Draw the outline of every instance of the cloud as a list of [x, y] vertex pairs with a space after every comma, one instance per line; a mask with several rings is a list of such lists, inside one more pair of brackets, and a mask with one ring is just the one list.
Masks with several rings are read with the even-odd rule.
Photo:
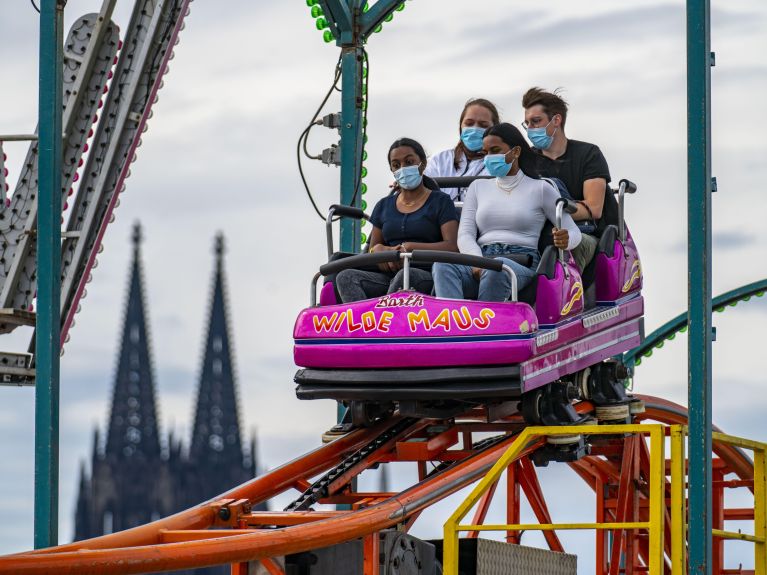
[[[145, 224], [144, 269], [161, 426], [188, 439], [204, 337], [212, 265], [211, 242], [216, 229], [227, 234], [227, 279], [244, 431], [257, 426], [262, 464], [272, 468], [318, 445], [320, 433], [335, 419], [334, 402], [295, 400], [291, 340], [294, 317], [306, 305], [309, 280], [324, 257], [323, 225], [310, 209], [295, 164], [295, 141], [327, 89], [339, 49], [323, 44], [303, 2], [231, 2], [195, 2], [115, 221], [107, 230], [106, 246], [62, 362], [61, 539], [70, 536], [79, 461], [89, 455], [94, 423], [103, 431], [111, 397], [130, 258], [131, 224], [138, 218]], [[370, 207], [384, 192], [391, 177], [384, 159], [390, 142], [407, 132], [433, 152], [455, 145], [458, 113], [469, 96], [487, 96], [501, 105], [505, 119], [519, 123], [521, 94], [528, 85], [567, 86], [573, 112], [567, 126], [577, 138], [597, 142], [607, 155], [614, 176], [636, 179], [641, 191], [628, 202], [629, 221], [643, 258], [647, 326], [659, 325], [686, 307], [685, 185], [684, 16], [680, 1], [617, 9], [615, 1], [557, 2], [542, 9], [508, 12], [508, 0], [484, 0], [483, 11], [469, 18], [460, 3], [413, 2], [367, 44], [371, 61], [367, 196]], [[717, 293], [760, 278], [764, 250], [761, 213], [756, 209], [765, 172], [765, 115], [757, 110], [741, 131], [729, 117], [743, 102], [735, 86], [755, 86], [763, 71], [756, 31], [764, 29], [765, 4], [758, 1], [713, 10], [719, 62], [713, 73], [716, 93], [713, 144], [721, 192], [716, 197], [716, 234], [715, 282]], [[766, 300], [756, 300], [715, 317], [720, 340], [715, 344], [717, 423], [737, 434], [761, 433], [759, 342], [747, 336], [760, 330]], [[32, 512], [18, 503], [32, 500], [34, 391], [2, 388], [0, 406], [0, 461], [0, 525], [15, 525], [0, 531], [0, 554], [31, 547]], [[27, 2], [5, 7], [0, 24], [0, 56], [14, 82], [4, 93], [0, 121], [4, 132], [31, 131], [36, 118], [37, 18]], [[686, 396], [686, 347], [681, 336], [643, 363], [637, 377], [637, 390], [684, 401]], [[338, 170], [308, 161], [307, 174], [313, 191], [323, 207], [338, 199]], [[98, 9], [98, 0], [68, 0], [66, 18]], [[338, 135], [318, 128], [309, 141], [313, 150], [328, 146]], [[125, 30], [131, 3], [118, 3], [114, 17]], [[8, 146], [13, 181], [24, 149]], [[434, 535], [447, 507], [441, 507], [423, 532]], [[25, 349], [25, 337], [3, 338], [4, 349]], [[553, 491], [572, 480], [553, 468]], [[341, 103], [334, 95], [326, 111], [337, 111]], [[735, 404], [744, 393], [749, 399], [746, 408]], [[567, 506], [557, 499], [556, 513]]]

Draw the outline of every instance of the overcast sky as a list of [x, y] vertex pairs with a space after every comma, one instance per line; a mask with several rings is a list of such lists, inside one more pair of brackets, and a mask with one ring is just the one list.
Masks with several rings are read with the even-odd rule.
[[[332, 402], [299, 402], [294, 395], [291, 335], [294, 317], [306, 305], [309, 280], [325, 256], [323, 224], [309, 206], [295, 166], [295, 142], [330, 84], [339, 50], [323, 42], [303, 1], [196, 0], [191, 11], [119, 207], [61, 366], [61, 541], [71, 540], [78, 464], [90, 454], [93, 427], [104, 429], [117, 354], [130, 256], [130, 227], [136, 219], [143, 223], [145, 285], [162, 431], [189, 435], [211, 285], [213, 236], [218, 229], [226, 232], [228, 288], [244, 429], [258, 428], [260, 465], [271, 468], [313, 447], [335, 416]], [[647, 333], [686, 308], [686, 175], [685, 20], [684, 1], [556, 0], [537, 4], [499, 0], [474, 2], [414, 0], [369, 41], [370, 64], [367, 201], [370, 208], [386, 191], [390, 176], [385, 158], [389, 144], [399, 136], [414, 137], [431, 153], [455, 145], [462, 103], [470, 97], [486, 97], [497, 103], [504, 119], [518, 125], [523, 118], [520, 97], [529, 86], [563, 87], [571, 108], [567, 136], [599, 144], [608, 160], [614, 181], [626, 176], [638, 183], [639, 193], [627, 199], [627, 218], [643, 259]], [[767, 91], [767, 5], [761, 0], [713, 2], [713, 167], [720, 188], [714, 198], [714, 284], [716, 294], [765, 277], [762, 189], [767, 178], [764, 98]], [[762, 298], [716, 315], [714, 420], [729, 432], [767, 440], [761, 329], [767, 317], [767, 302]], [[33, 389], [0, 388], [0, 554], [32, 546], [33, 452]], [[36, 124], [38, 19], [28, 0], [3, 0], [0, 6], [0, 58], [3, 82], [0, 97], [0, 133], [31, 132]], [[679, 337], [638, 368], [636, 391], [686, 402], [686, 338]], [[338, 169], [311, 164], [306, 169], [311, 187], [322, 207], [338, 200]], [[568, 515], [561, 485], [575, 483], [569, 472], [546, 470], [541, 474], [557, 502], [554, 519]], [[100, 0], [68, 0], [65, 29], [81, 14], [99, 11]], [[12, 189], [26, 147], [6, 145]], [[316, 128], [308, 143], [315, 152], [337, 140], [332, 132]], [[114, 18], [125, 31], [132, 2], [119, 0]], [[20, 349], [19, 337], [14, 337], [2, 349]], [[336, 97], [326, 111], [338, 111], [340, 103]], [[591, 552], [580, 561], [586, 574]]]

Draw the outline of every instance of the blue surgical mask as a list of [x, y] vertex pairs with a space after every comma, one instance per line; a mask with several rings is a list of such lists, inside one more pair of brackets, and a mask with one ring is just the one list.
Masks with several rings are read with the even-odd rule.
[[529, 139], [536, 148], [542, 150], [547, 150], [551, 145], [553, 141], [553, 135], [547, 135], [547, 129], [553, 119], [545, 126], [538, 128], [527, 128], [527, 134]]
[[476, 152], [482, 149], [483, 143], [483, 138], [485, 130], [484, 128], [472, 127], [464, 127], [461, 132], [461, 140], [466, 148], [472, 152]]
[[484, 164], [487, 171], [492, 177], [502, 177], [507, 176], [513, 165], [515, 158], [512, 159], [511, 163], [506, 163], [505, 158], [507, 154], [491, 154], [484, 156]]
[[393, 172], [393, 174], [400, 187], [406, 190], [412, 190], [418, 187], [421, 183], [423, 178], [419, 170], [421, 164], [417, 165], [405, 166]]

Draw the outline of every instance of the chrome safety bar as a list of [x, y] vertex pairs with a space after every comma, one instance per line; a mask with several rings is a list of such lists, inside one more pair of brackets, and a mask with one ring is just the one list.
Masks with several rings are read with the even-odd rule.
[[[556, 204], [556, 223], [557, 229], [562, 229], [562, 220], [564, 209], [566, 202], [561, 201]], [[565, 258], [565, 250], [561, 249], [558, 249], [559, 259], [563, 267], [564, 271], [567, 276], [568, 270], [567, 261]]]
[[333, 233], [332, 229], [333, 217], [335, 213], [335, 208], [331, 207], [328, 213], [326, 221], [326, 232], [327, 250], [328, 259], [329, 261], [333, 254]]
[[626, 190], [626, 180], [621, 180], [618, 193], [619, 199], [619, 236], [621, 243], [625, 242], [626, 236], [626, 228], [624, 218], [624, 202]]
[[[403, 290], [408, 290], [412, 289], [410, 285], [410, 274], [412, 253], [408, 252], [402, 252], [399, 256], [403, 264]], [[518, 278], [515, 272], [510, 266], [503, 264], [501, 269], [509, 276], [511, 287], [510, 302], [518, 302]], [[310, 306], [314, 308], [317, 304], [317, 283], [322, 274], [318, 271], [312, 278], [310, 290]]]
[[37, 134], [9, 134], [7, 135], [0, 135], [0, 142], [21, 141], [37, 141], [38, 139]]

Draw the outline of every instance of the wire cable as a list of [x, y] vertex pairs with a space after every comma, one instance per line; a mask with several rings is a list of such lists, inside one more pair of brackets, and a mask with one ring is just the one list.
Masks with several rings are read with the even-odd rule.
[[313, 126], [317, 124], [317, 120], [324, 107], [335, 89], [341, 76], [341, 56], [339, 56], [335, 69], [333, 82], [313, 116], [307, 127], [303, 131], [299, 137], [296, 148], [297, 160], [300, 176], [309, 200], [318, 216], [324, 221], [328, 220], [319, 209], [312, 194], [303, 171], [301, 155], [302, 148], [307, 157], [313, 158], [306, 148], [306, 143], [309, 133]]
[[40, 10], [38, 6], [35, 4], [34, 0], [30, 0], [30, 2], [35, 10], [36, 10], [38, 14], [40, 14]]

